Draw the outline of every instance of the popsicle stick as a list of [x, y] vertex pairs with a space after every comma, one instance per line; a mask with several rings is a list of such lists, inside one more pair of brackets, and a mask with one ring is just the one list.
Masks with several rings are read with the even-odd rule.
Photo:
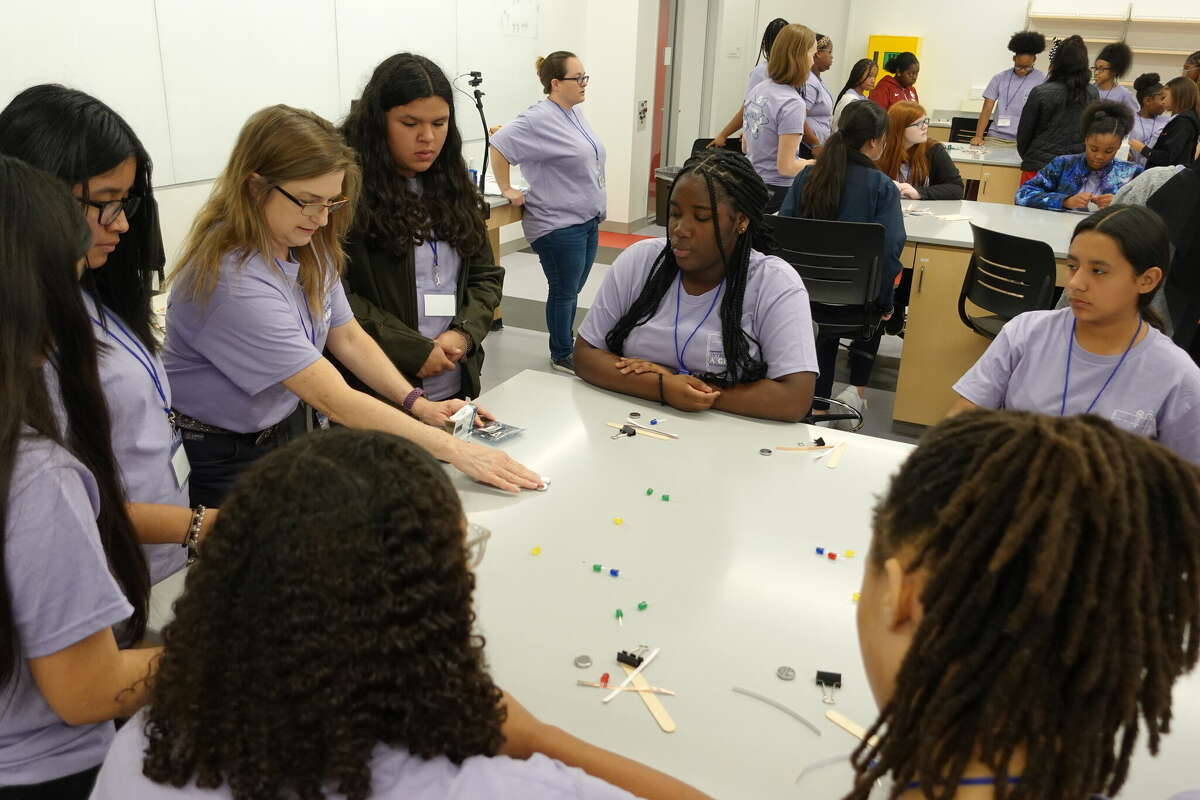
[[[655, 431], [634, 426], [638, 431], [638, 436], [645, 436], [651, 438], [663, 440], [671, 440], [672, 437]], [[608, 426], [618, 430], [631, 423], [625, 423], [607, 422]]]
[[834, 449], [835, 445], [825, 445], [821, 446], [782, 446], [773, 448], [778, 451], [805, 452], [828, 450]]
[[[617, 691], [649, 692], [655, 694], [660, 694], [672, 696], [676, 695], [675, 691], [658, 687], [653, 687], [639, 688], [635, 686], [628, 686], [626, 687], [618, 687]], [[577, 685], [586, 687], [610, 689], [613, 688], [597, 682], [577, 680]]]
[[[826, 718], [833, 723], [861, 741], [866, 738], [866, 730], [839, 712], [832, 710], [826, 710]], [[878, 747], [878, 738], [873, 735], [867, 743], [872, 747]]]
[[630, 685], [635, 677], [647, 668], [660, 652], [660, 648], [653, 648], [643, 659], [640, 665], [636, 669], [631, 672], [627, 672], [628, 677], [617, 687], [602, 699], [602, 703], [607, 704], [619, 694], [620, 688]]
[[621, 666], [632, 679], [633, 688], [643, 690], [638, 692], [649, 711], [662, 730], [667, 733], [671, 733], [676, 730], [677, 726], [659, 699], [655, 694], [644, 691], [646, 689], [651, 688], [643, 676], [632, 667], [622, 662]]
[[830, 454], [825, 466], [829, 469], [836, 469], [840, 464], [841, 458], [847, 447], [847, 443], [843, 441], [838, 444]]

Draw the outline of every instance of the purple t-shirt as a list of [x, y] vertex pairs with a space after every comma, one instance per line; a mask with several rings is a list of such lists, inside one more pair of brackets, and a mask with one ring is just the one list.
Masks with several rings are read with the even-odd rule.
[[[526, 798], [530, 800], [636, 800], [634, 795], [574, 768], [537, 753], [527, 760], [512, 759], [505, 756], [468, 758], [457, 766], [444, 756], [427, 760], [378, 744], [371, 758], [372, 799], [377, 800], [475, 800], [479, 798]], [[145, 713], [140, 711], [117, 735], [100, 772], [90, 800], [218, 800], [232, 797], [227, 785], [216, 789], [199, 789], [193, 783], [181, 788], [155, 783], [143, 775], [142, 766], [146, 741], [144, 733]], [[331, 791], [326, 795], [331, 800], [344, 797]]]
[[806, 118], [811, 131], [818, 139], [821, 144], [828, 138], [833, 124], [834, 101], [831, 94], [815, 70], [811, 70], [802, 94], [806, 107]]
[[1136, 95], [1126, 87], [1117, 83], [1113, 88], [1106, 90], [1102, 90], [1097, 86], [1097, 90], [1100, 100], [1122, 103], [1131, 109], [1132, 113], [1136, 116], [1140, 110], [1140, 106], [1136, 99]]
[[[453, 310], [449, 315], [426, 315], [427, 296], [446, 303], [446, 310], [450, 311], [456, 298], [461, 259], [458, 253], [450, 244], [443, 242], [429, 242], [414, 248], [418, 313], [418, 329], [423, 336], [433, 339], [447, 330], [454, 318]], [[455, 396], [462, 390], [462, 368], [460, 362], [452, 369], [434, 376], [422, 379], [422, 386], [430, 400], [439, 401]], [[433, 311], [440, 310], [433, 304]], [[450, 300], [443, 300], [448, 295]]]
[[992, 77], [983, 93], [983, 97], [995, 101], [988, 135], [1011, 141], [1015, 141], [1023, 108], [1032, 89], [1045, 82], [1046, 74], [1036, 68], [1024, 76], [1018, 76], [1011, 67]]
[[206, 423], [241, 433], [260, 431], [282, 421], [294, 411], [300, 399], [283, 386], [281, 382], [320, 360], [329, 331], [354, 319], [339, 279], [330, 280], [322, 314], [312, 315], [298, 281], [299, 262], [274, 260], [269, 264], [257, 253], [250, 257], [228, 254], [221, 262], [219, 282], [206, 302], [195, 302], [179, 284], [172, 290], [168, 308], [164, 360], [174, 394], [176, 411]]
[[[99, 373], [111, 420], [113, 450], [127, 498], [130, 502], [189, 507], [188, 482], [178, 484], [171, 460], [176, 448], [183, 446], [164, 409], [171, 409], [171, 391], [166, 370], [158, 354], [148, 351], [117, 315], [106, 309], [100, 312], [94, 299], [84, 291], [83, 296], [99, 348]], [[142, 544], [147, 559], [152, 583], [157, 583], [186, 566], [186, 550], [176, 544]]]
[[525, 197], [525, 210], [522, 222], [525, 238], [531, 242], [550, 232], [606, 216], [605, 169], [606, 151], [598, 136], [577, 107], [567, 110], [548, 98], [531, 106], [491, 136], [491, 144], [512, 164], [520, 166], [530, 188]]
[[[1175, 118], [1173, 114], [1163, 113], [1151, 118], [1145, 118], [1135, 113], [1133, 120], [1133, 126], [1129, 138], [1135, 140], [1143, 142], [1146, 146], [1151, 147], [1156, 143], [1159, 136], [1168, 123]], [[1136, 152], [1131, 148], [1127, 158], [1133, 163], [1144, 167], [1146, 163], [1146, 157], [1140, 153]]]
[[749, 95], [750, 91], [761, 82], [768, 79], [768, 62], [760, 62], [749, 73], [745, 95]]
[[781, 136], [791, 134], [802, 134], [807, 115], [807, 107], [799, 91], [794, 87], [776, 82], [768, 79], [756, 85], [746, 96], [743, 112], [743, 128], [747, 143], [747, 153], [756, 171], [766, 184], [773, 186], [790, 186], [794, 178], [782, 175], [777, 169], [778, 140]]
[[[1124, 363], [1094, 405], [1093, 413], [1128, 431], [1155, 439], [1192, 463], [1200, 464], [1200, 367], [1165, 335], [1153, 328], [1129, 352]], [[979, 406], [1057, 415], [1060, 411], [1066, 373], [1067, 349], [1074, 316], [1070, 307], [1058, 310], [1025, 312], [1006, 324], [981, 358], [954, 386], [954, 392]], [[1066, 404], [1067, 414], [1084, 414], [1122, 356], [1102, 356], [1086, 352], [1072, 339], [1071, 372]]]
[[[750, 343], [750, 354], [767, 362], [767, 378], [772, 379], [799, 372], [818, 373], [809, 299], [801, 278], [786, 261], [751, 250], [741, 327], [760, 344]], [[722, 373], [726, 368], [720, 313], [724, 284], [696, 297], [682, 290], [677, 278], [648, 322], [633, 328], [622, 349], [626, 355], [652, 361], [674, 369], [686, 368], [690, 373]], [[605, 337], [638, 297], [660, 252], [668, 241], [661, 238], [636, 242], [620, 254], [605, 277], [598, 294], [580, 330], [580, 336], [595, 347], [608, 350]], [[676, 341], [683, 352], [682, 366], [675, 351]], [[679, 318], [676, 326], [676, 297], [679, 301]]]
[[26, 428], [19, 442], [8, 499], [4, 547], [4, 565], [18, 645], [18, 659], [12, 679], [0, 692], [0, 786], [41, 783], [89, 769], [102, 762], [113, 736], [113, 723], [70, 726], [51, 709], [34, 681], [26, 661], [52, 655], [128, 618], [133, 610], [111, 574], [95, 522], [99, 511], [98, 491], [92, 474], [62, 447]]

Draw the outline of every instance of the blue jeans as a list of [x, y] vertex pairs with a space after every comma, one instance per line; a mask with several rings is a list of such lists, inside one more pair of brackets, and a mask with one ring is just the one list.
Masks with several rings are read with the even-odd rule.
[[538, 256], [549, 286], [546, 307], [546, 322], [549, 335], [550, 354], [553, 360], [561, 360], [571, 356], [573, 349], [573, 328], [579, 293], [585, 285], [597, 252], [599, 218], [587, 222], [555, 230], [536, 239], [530, 246]]

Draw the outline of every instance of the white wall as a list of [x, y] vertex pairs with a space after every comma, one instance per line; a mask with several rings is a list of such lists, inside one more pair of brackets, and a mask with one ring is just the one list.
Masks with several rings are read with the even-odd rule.
[[673, 66], [676, 91], [669, 112], [675, 112], [672, 131], [672, 157], [668, 162], [668, 154], [664, 152], [662, 164], [679, 163], [685, 160], [695, 139], [710, 136], [708, 117], [702, 117], [705, 81], [704, 68], [709, 6], [708, 0], [678, 0]]

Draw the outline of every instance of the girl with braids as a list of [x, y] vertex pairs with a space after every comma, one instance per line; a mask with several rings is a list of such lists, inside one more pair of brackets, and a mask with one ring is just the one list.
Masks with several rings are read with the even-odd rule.
[[[110, 426], [98, 370], [96, 344], [77, 282], [91, 239], [78, 202], [58, 180], [12, 157], [0, 157], [0, 366], [0, 568], [0, 799], [86, 798], [114, 734], [112, 719], [130, 716], [146, 701], [146, 683], [160, 650], [118, 648], [143, 636], [150, 586], [146, 562], [126, 512], [110, 438]], [[47, 359], [59, 370], [68, 435], [63, 436], [41, 372]]]
[[[187, 559], [186, 538], [194, 520], [199, 520], [203, 536], [217, 517], [214, 509], [204, 514], [189, 508], [189, 468], [179, 432], [173, 422], [171, 389], [159, 353], [160, 347], [150, 299], [155, 274], [160, 276], [164, 258], [149, 156], [129, 125], [107, 105], [83, 92], [56, 85], [39, 85], [22, 91], [0, 114], [0, 151], [47, 171], [70, 186], [93, 237], [79, 284], [98, 347], [101, 381], [111, 420], [112, 446], [133, 521], [149, 563], [151, 582], [155, 584], [184, 568]], [[57, 384], [59, 375], [48, 367], [47, 379]]]
[[[837, 131], [831, 135], [815, 165], [797, 177], [780, 210], [781, 216], [881, 224], [885, 232], [884, 257], [876, 303], [885, 321], [893, 315], [894, 285], [903, 268], [900, 259], [906, 237], [897, 185], [876, 167], [876, 161], [883, 154], [888, 132], [888, 113], [875, 103], [855, 103], [846, 108], [839, 119]], [[850, 384], [836, 399], [863, 412], [867, 407], [866, 389], [883, 333], [882, 324], [871, 338], [855, 340], [850, 344]], [[815, 413], [824, 413], [833, 389], [839, 337], [819, 336], [816, 345], [820, 376], [815, 387]], [[848, 429], [852, 422], [833, 424]]]
[[[1004, 147], [1014, 147], [1022, 110], [1031, 91], [1045, 81], [1047, 75], [1034, 67], [1038, 56], [1046, 47], [1045, 36], [1035, 31], [1022, 31], [1012, 34], [1007, 47], [1012, 53], [1012, 68], [1006, 69], [992, 77], [983, 93], [984, 98], [975, 133], [970, 143], [977, 146], [985, 145], [985, 133], [989, 144]], [[996, 117], [989, 130], [993, 112]]]
[[888, 799], [1076, 800], [1117, 793], [1125, 782], [1140, 729], [1146, 729], [1151, 754], [1170, 730], [1172, 684], [1196, 666], [1200, 639], [1200, 471], [1172, 453], [1093, 416], [1062, 418], [1024, 413], [973, 412], [941, 423], [926, 433], [876, 508], [873, 537], [856, 612], [864, 670], [881, 713], [869, 732], [878, 742], [860, 745], [852, 757], [858, 779], [844, 800], [867, 800], [877, 778], [892, 778]]
[[1168, 232], [1159, 214], [1141, 206], [1112, 205], [1082, 220], [1075, 228], [1068, 255], [1069, 282], [1064, 290], [1071, 307], [1049, 311], [1028, 311], [1009, 321], [976, 364], [953, 387], [960, 396], [951, 413], [977, 407], [1015, 409], [1054, 415], [1094, 413], [1129, 431], [1156, 440], [1188, 460], [1200, 465], [1200, 368], [1161, 331], [1163, 323], [1151, 307], [1170, 259]]
[[1051, 210], [1087, 210], [1090, 204], [1103, 209], [1111, 203], [1116, 192], [1143, 171], [1140, 166], [1115, 158], [1122, 142], [1132, 129], [1132, 116], [1127, 108], [1119, 103], [1099, 100], [1086, 108], [1080, 119], [1085, 148], [1082, 154], [1057, 156], [1031, 179], [1020, 186], [1015, 195], [1015, 204]]
[[462, 140], [455, 120], [452, 88], [443, 71], [428, 58], [403, 52], [380, 63], [341, 129], [348, 143], [357, 151], [363, 171], [362, 199], [348, 240], [345, 280], [348, 301], [358, 320], [400, 371], [416, 379], [412, 382], [431, 400], [478, 395], [484, 355], [482, 345], [502, 295], [503, 269], [496, 265], [485, 232], [482, 201], [471, 183], [461, 153]]
[[772, 246], [762, 222], [768, 191], [745, 157], [725, 150], [710, 150], [689, 159], [671, 186], [667, 239], [644, 240], [629, 247], [615, 260], [581, 329], [575, 348], [579, 376], [596, 385], [692, 412], [712, 408], [753, 417], [797, 421], [809, 414], [817, 368], [808, 295], [796, 271], [782, 259], [764, 254]]
[[417, 447], [392, 435], [343, 429], [302, 439], [266, 456], [243, 475], [231, 496], [164, 634], [167, 645], [148, 709], [122, 728], [103, 766], [92, 800], [286, 800], [334, 796], [348, 800], [431, 800], [452, 797], [605, 800], [704, 800], [701, 792], [650, 768], [579, 740], [542, 722], [496, 686], [485, 667], [484, 640], [474, 632], [473, 571], [485, 552], [444, 470]]
[[[780, 31], [789, 24], [785, 19], [775, 18], [765, 27], [756, 64], [749, 74], [746, 90], [746, 95], [757, 85], [768, 78], [768, 64], [773, 45]], [[738, 109], [728, 123], [716, 136], [708, 146], [710, 148], [719, 148], [724, 147], [727, 139], [743, 127], [743, 106], [739, 105]]]
[[873, 60], [864, 58], [856, 62], [852, 67], [849, 75], [845, 84], [835, 99], [835, 107], [833, 115], [833, 127], [837, 128], [837, 122], [845, 108], [852, 102], [868, 100], [868, 94], [875, 84], [878, 74], [878, 64]]
[[1139, 111], [1140, 105], [1132, 92], [1127, 87], [1120, 85], [1119, 81], [1128, 71], [1132, 63], [1133, 56], [1131, 48], [1123, 41], [1107, 44], [1102, 48], [1094, 63], [1092, 70], [1099, 99], [1124, 104], [1134, 115]]

